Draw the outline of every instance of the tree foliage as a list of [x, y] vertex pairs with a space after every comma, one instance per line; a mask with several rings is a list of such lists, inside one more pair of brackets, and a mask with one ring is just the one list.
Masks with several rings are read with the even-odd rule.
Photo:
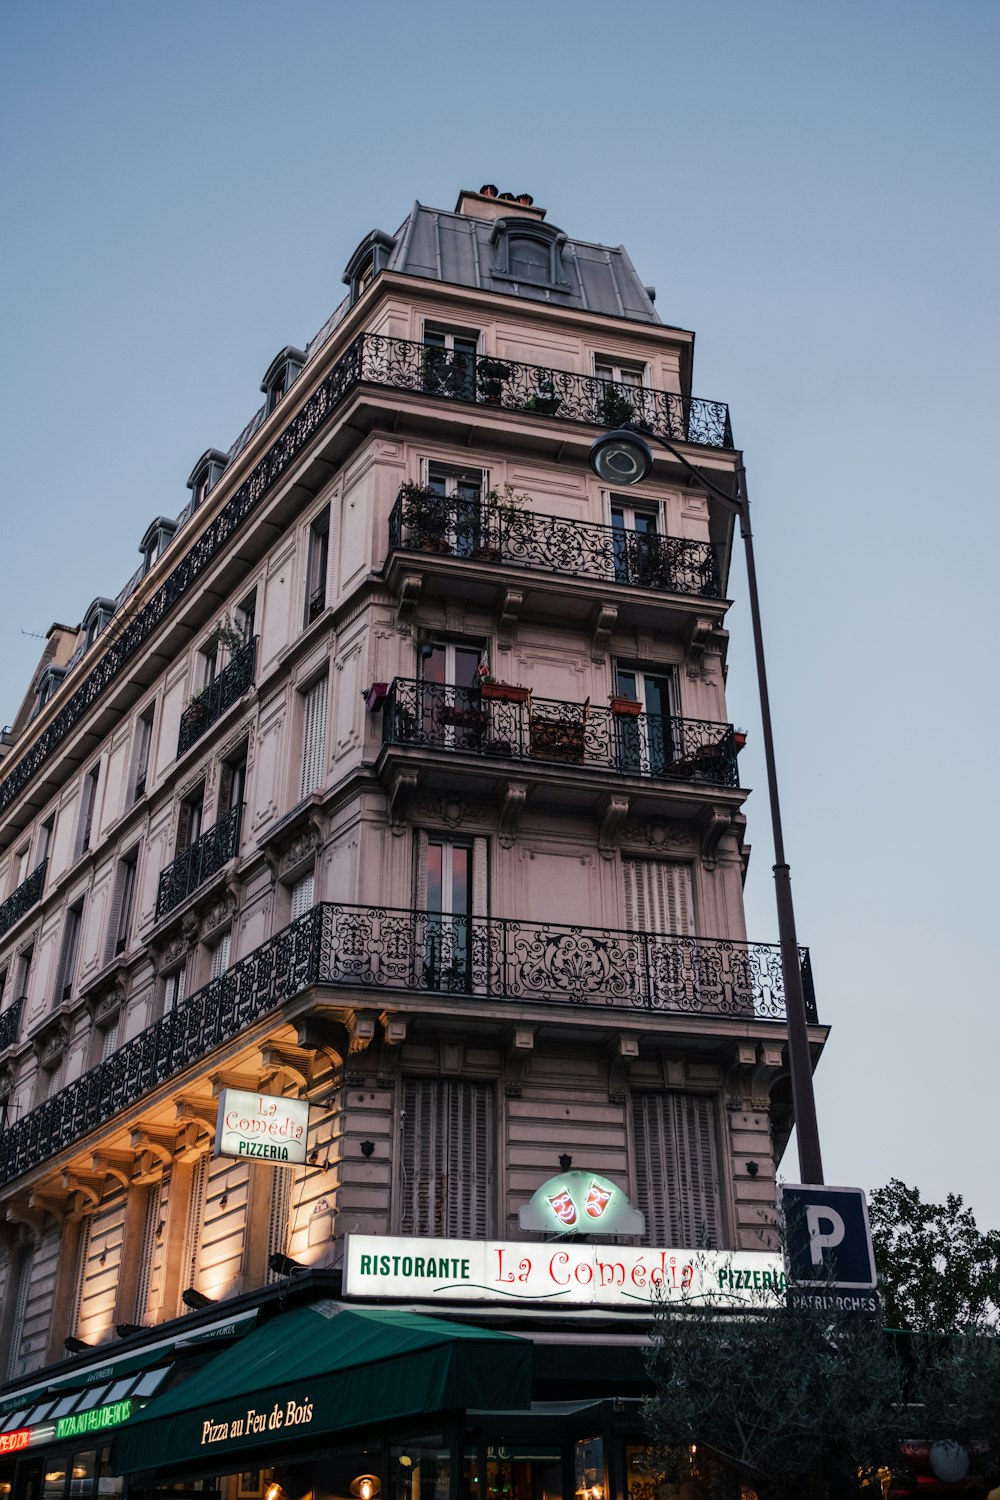
[[895, 1178], [869, 1195], [869, 1213], [885, 1319], [888, 1326], [914, 1330], [968, 1331], [996, 1327], [1000, 1314], [1000, 1231], [980, 1231], [961, 1196], [949, 1194], [943, 1204], [923, 1203], [918, 1190]]

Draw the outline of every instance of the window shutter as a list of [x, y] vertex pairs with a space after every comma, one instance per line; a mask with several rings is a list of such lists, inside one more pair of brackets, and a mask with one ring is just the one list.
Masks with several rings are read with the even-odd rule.
[[694, 933], [693, 896], [690, 865], [676, 861], [665, 861], [624, 859], [622, 863], [624, 886], [626, 925], [631, 931], [687, 936]]
[[161, 1203], [161, 1183], [155, 1183], [147, 1190], [134, 1305], [134, 1321], [139, 1324], [143, 1323], [148, 1313], [152, 1265], [156, 1251], [156, 1232], [159, 1224]]
[[410, 1080], [404, 1084], [403, 1177], [401, 1200], [401, 1231], [407, 1234], [467, 1238], [485, 1237], [490, 1231], [490, 1197], [492, 1186], [493, 1090], [490, 1084], [469, 1083], [459, 1080]]
[[305, 694], [303, 744], [300, 789], [300, 799], [304, 797], [321, 785], [324, 773], [328, 679], [324, 676]]
[[[294, 1171], [275, 1168], [272, 1173], [272, 1181], [269, 1214], [268, 1239], [267, 1252], [268, 1256], [287, 1253], [288, 1225], [292, 1184]], [[282, 1279], [281, 1274], [274, 1271], [268, 1265], [266, 1281], [270, 1282]]]
[[191, 1182], [185, 1233], [183, 1265], [184, 1273], [182, 1290], [194, 1285], [198, 1266], [202, 1221], [204, 1213], [208, 1174], [208, 1157], [202, 1154], [194, 1166]]
[[87, 1279], [93, 1218], [89, 1216], [82, 1221], [78, 1249], [73, 1300], [69, 1322], [69, 1326], [74, 1336], [79, 1336], [84, 1287]]
[[179, 970], [166, 977], [165, 985], [163, 1014], [167, 1014], [180, 1004], [184, 998], [186, 981], [186, 965], [182, 965]]
[[10, 1343], [6, 1374], [8, 1379], [13, 1378], [19, 1373], [18, 1369], [33, 1270], [34, 1247], [30, 1245], [24, 1249], [16, 1272], [17, 1280], [12, 1325], [10, 1331]]
[[117, 1049], [118, 1042], [119, 1020], [116, 1016], [114, 1021], [105, 1029], [102, 1035], [102, 1061], [106, 1061]]
[[176, 849], [177, 854], [182, 853], [189, 845], [191, 841], [191, 832], [193, 809], [191, 802], [185, 802], [180, 803]]
[[217, 818], [224, 816], [226, 812], [230, 811], [234, 776], [234, 767], [231, 763], [225, 762], [220, 766], [220, 782]]
[[290, 920], [294, 921], [305, 914], [313, 906], [314, 892], [314, 872], [310, 871], [293, 884], [291, 892]]
[[227, 931], [221, 937], [212, 951], [211, 978], [216, 980], [229, 969], [230, 959], [231, 932]]
[[666, 1093], [633, 1096], [633, 1123], [635, 1147], [637, 1201], [644, 1213], [651, 1242], [662, 1246], [707, 1249], [719, 1248], [722, 1235], [714, 1101], [706, 1096]]

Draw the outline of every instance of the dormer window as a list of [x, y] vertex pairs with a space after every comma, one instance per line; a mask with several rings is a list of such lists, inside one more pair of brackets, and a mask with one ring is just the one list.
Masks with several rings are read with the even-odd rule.
[[97, 598], [91, 604], [85, 614], [81, 627], [84, 635], [85, 649], [90, 649], [100, 632], [105, 628], [115, 611], [115, 601], [105, 598]]
[[569, 289], [569, 282], [562, 267], [562, 250], [567, 238], [564, 232], [551, 225], [518, 217], [499, 218], [495, 223], [490, 237], [494, 255], [492, 273], [494, 277], [562, 291]]
[[42, 672], [35, 686], [36, 704], [34, 712], [37, 714], [52, 697], [67, 673], [67, 667], [61, 666], [49, 665]]
[[156, 518], [149, 526], [140, 543], [140, 550], [144, 558], [143, 573], [147, 573], [169, 544], [177, 529], [177, 521], [162, 516]]
[[266, 411], [270, 414], [290, 388], [304, 366], [306, 359], [305, 352], [287, 345], [274, 359], [266, 372], [260, 387], [266, 398]]
[[197, 508], [206, 499], [209, 492], [219, 480], [228, 463], [227, 455], [215, 449], [209, 449], [198, 460], [187, 481], [187, 488], [192, 492], [193, 508]]
[[350, 303], [354, 304], [385, 267], [395, 244], [393, 237], [380, 230], [373, 230], [358, 246], [348, 263], [342, 278], [350, 290]]

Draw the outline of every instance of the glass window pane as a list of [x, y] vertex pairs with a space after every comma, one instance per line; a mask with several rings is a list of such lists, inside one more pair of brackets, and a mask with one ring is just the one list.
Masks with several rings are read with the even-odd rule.
[[427, 903], [429, 911], [442, 912], [442, 868], [443, 848], [441, 844], [435, 843], [429, 843], [427, 853]]
[[410, 1444], [394, 1445], [390, 1450], [391, 1500], [449, 1500], [450, 1484], [450, 1448], [439, 1437], [421, 1439]]

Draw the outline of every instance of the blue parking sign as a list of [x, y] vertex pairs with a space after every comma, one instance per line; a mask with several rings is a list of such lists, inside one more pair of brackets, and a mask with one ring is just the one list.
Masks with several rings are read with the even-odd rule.
[[785, 1231], [785, 1255], [788, 1278], [795, 1286], [824, 1288], [833, 1291], [862, 1291], [876, 1288], [876, 1271], [865, 1194], [861, 1188], [779, 1184]]

